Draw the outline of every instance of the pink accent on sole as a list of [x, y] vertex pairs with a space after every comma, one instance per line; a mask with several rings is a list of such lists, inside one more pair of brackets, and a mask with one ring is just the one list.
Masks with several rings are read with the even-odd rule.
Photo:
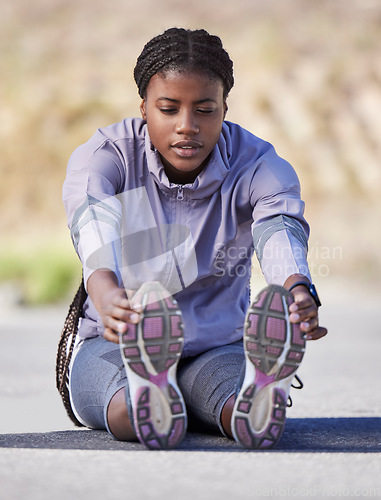
[[[292, 296], [285, 288], [275, 285], [271, 285], [260, 293], [258, 298], [249, 309], [246, 316], [244, 339], [244, 344], [246, 356], [246, 376], [235, 403], [232, 418], [232, 430], [236, 441], [246, 448], [253, 449], [266, 449], [274, 447], [281, 437], [286, 420], [286, 408], [288, 395], [283, 388], [288, 385], [279, 383], [294, 374], [298, 368], [304, 356], [305, 341], [298, 325], [289, 323], [288, 318], [289, 314], [288, 307], [294, 301]], [[259, 430], [255, 428], [256, 414], [264, 416], [264, 420], [261, 424]], [[267, 411], [270, 404], [271, 412]], [[266, 391], [261, 398], [262, 391]], [[253, 379], [249, 380], [252, 373]]]
[[[183, 344], [183, 332], [181, 312], [176, 302], [158, 282], [144, 284], [136, 295], [141, 303], [146, 305], [142, 314], [142, 320], [136, 327], [136, 335], [129, 335], [125, 334], [120, 337], [121, 352], [126, 369], [130, 389], [133, 383], [135, 397], [131, 398], [128, 390], [129, 414], [138, 438], [148, 449], [166, 449], [176, 447], [184, 437], [187, 425], [187, 418], [184, 400], [174, 378], [175, 368], [180, 358]], [[157, 391], [161, 392], [163, 397], [157, 398]], [[163, 407], [158, 408], [158, 400]], [[157, 429], [169, 429], [164, 431]]]

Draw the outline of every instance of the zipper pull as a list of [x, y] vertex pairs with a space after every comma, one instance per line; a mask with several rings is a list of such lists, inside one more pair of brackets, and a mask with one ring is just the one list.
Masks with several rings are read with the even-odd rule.
[[178, 201], [182, 201], [184, 198], [183, 187], [182, 185], [178, 185], [177, 199]]

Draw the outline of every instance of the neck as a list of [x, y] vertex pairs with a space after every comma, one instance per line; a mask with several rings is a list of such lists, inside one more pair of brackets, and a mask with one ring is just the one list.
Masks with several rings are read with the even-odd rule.
[[176, 184], [192, 184], [205, 167], [209, 158], [208, 158], [197, 168], [193, 170], [188, 172], [181, 171], [176, 169], [163, 158], [161, 158], [164, 168], [164, 170], [170, 182]]

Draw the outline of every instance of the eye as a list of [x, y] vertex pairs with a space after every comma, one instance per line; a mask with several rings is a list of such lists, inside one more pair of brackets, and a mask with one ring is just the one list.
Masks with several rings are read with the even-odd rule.
[[162, 107], [163, 108], [159, 108], [160, 112], [161, 112], [165, 114], [172, 114], [176, 112], [177, 110], [176, 108], [172, 108]]
[[199, 113], [204, 114], [210, 114], [214, 112], [215, 111], [214, 109], [206, 108], [207, 109], [203, 108], [201, 108], [197, 110]]

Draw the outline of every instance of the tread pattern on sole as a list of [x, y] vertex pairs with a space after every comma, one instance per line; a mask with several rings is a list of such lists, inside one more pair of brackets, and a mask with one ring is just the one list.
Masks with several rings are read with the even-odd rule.
[[[279, 440], [283, 431], [286, 420], [286, 400], [283, 391], [278, 391], [276, 388], [273, 392], [273, 406], [270, 418], [264, 430], [260, 433], [253, 432], [250, 423], [250, 419], [248, 415], [251, 409], [252, 402], [251, 398], [247, 398], [243, 397], [239, 402], [238, 407], [241, 416], [237, 415], [234, 421], [234, 430], [239, 441], [245, 448], [254, 449], [261, 449], [272, 448]], [[252, 386], [253, 393], [255, 393], [255, 386]]]
[[[133, 299], [143, 305], [144, 309], [141, 322], [137, 325], [128, 324], [128, 329], [120, 338], [120, 348], [130, 385], [134, 383], [135, 391], [128, 391], [134, 395], [130, 396], [130, 414], [132, 413], [133, 424], [139, 440], [149, 449], [162, 449], [173, 448], [181, 441], [185, 434], [187, 425], [187, 420], [185, 404], [177, 384], [175, 374], [176, 367], [181, 355], [184, 340], [182, 318], [181, 312], [176, 302], [158, 282], [144, 284]], [[166, 419], [164, 427], [169, 428], [166, 433], [156, 429], [158, 423], [163, 427], [162, 419]], [[158, 397], [153, 397], [153, 390], [161, 394], [158, 408]]]
[[[286, 409], [288, 394], [284, 389], [285, 384], [280, 383], [289, 377], [290, 383], [303, 358], [305, 349], [305, 341], [298, 325], [289, 323], [288, 318], [288, 307], [293, 301], [293, 297], [285, 288], [275, 285], [270, 285], [259, 294], [257, 299], [248, 310], [246, 317], [244, 339], [244, 345], [246, 357], [246, 374], [253, 374], [251, 381], [246, 377], [239, 393], [233, 411], [232, 426], [234, 438], [246, 448], [255, 449], [271, 448], [277, 444], [282, 434], [286, 420]], [[253, 420], [257, 412], [265, 416], [265, 421], [259, 430], [254, 429]], [[268, 391], [267, 398], [263, 397], [263, 391]]]

